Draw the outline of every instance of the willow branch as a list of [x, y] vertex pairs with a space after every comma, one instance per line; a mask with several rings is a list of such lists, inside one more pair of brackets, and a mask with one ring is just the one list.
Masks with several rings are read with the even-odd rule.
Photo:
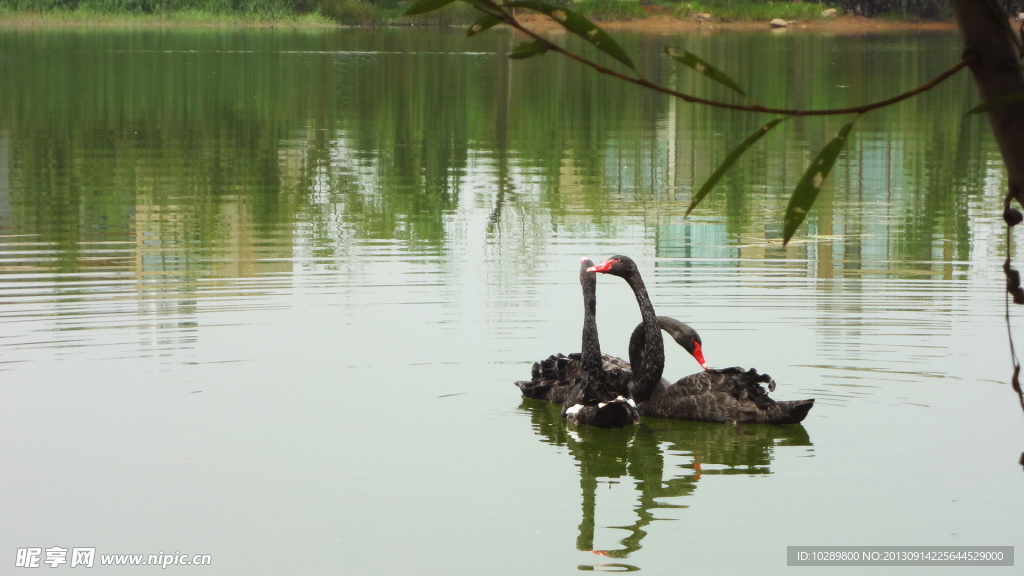
[[[824, 116], [854, 114], [860, 114], [891, 105], [916, 96], [933, 88], [965, 68], [975, 63], [975, 55], [967, 54], [958, 62], [931, 80], [917, 87], [886, 99], [862, 105], [843, 108], [821, 109], [794, 109], [770, 107], [753, 104], [734, 104], [698, 97], [671, 89], [638, 77], [631, 76], [606, 67], [549, 41], [540, 34], [531, 30], [518, 21], [512, 13], [504, 12], [500, 18], [511, 27], [534, 39], [545, 43], [548, 49], [578, 62], [601, 74], [691, 103], [723, 109], [791, 116]], [[495, 15], [492, 11], [480, 10], [488, 14]]]

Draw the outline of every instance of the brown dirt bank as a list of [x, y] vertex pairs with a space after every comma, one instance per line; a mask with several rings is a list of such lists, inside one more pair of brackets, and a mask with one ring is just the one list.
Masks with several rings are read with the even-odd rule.
[[[718, 22], [701, 22], [694, 20], [682, 20], [666, 15], [653, 15], [647, 18], [623, 21], [597, 21], [598, 25], [607, 30], [624, 30], [660, 34], [687, 33], [708, 33], [730, 31], [765, 31], [779, 33], [802, 32], [812, 32], [842, 35], [851, 35], [903, 31], [952, 31], [956, 29], [954, 22], [908, 22], [872, 19], [853, 16], [843, 16], [835, 18], [804, 21], [793, 21], [785, 28], [772, 29], [768, 21]], [[543, 16], [525, 15], [519, 18], [532, 29], [539, 32], [556, 32], [562, 29], [559, 25]]]

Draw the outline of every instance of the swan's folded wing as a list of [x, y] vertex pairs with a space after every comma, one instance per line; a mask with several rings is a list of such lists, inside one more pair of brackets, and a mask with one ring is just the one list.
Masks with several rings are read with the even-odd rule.
[[603, 368], [606, 372], [615, 370], [624, 371], [631, 375], [631, 366], [629, 362], [621, 358], [602, 353], [602, 362]]
[[769, 389], [774, 391], [775, 383], [767, 374], [760, 374], [755, 369], [745, 370], [739, 367], [733, 367], [722, 369], [711, 369], [684, 377], [666, 389], [664, 393], [676, 396], [684, 396], [713, 393], [718, 394], [726, 394], [740, 401], [747, 400], [753, 401], [759, 408], [765, 409], [775, 403], [768, 395], [768, 391], [761, 384], [769, 384]]
[[558, 353], [532, 365], [530, 381], [515, 381], [516, 386], [520, 388], [523, 396], [534, 399], [546, 400], [559, 404], [563, 403], [572, 384], [578, 380], [581, 374], [580, 367], [580, 353], [575, 353], [568, 356]]

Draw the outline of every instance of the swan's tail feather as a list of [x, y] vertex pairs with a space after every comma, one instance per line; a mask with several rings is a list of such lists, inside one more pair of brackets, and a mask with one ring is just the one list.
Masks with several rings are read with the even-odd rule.
[[521, 391], [523, 396], [534, 399], [548, 399], [552, 383], [535, 379], [530, 381], [516, 381], [515, 384]]
[[793, 424], [802, 422], [805, 418], [814, 404], [815, 399], [807, 399], [796, 401], [779, 401], [775, 403], [775, 407], [771, 410], [773, 418], [768, 422], [778, 424]]

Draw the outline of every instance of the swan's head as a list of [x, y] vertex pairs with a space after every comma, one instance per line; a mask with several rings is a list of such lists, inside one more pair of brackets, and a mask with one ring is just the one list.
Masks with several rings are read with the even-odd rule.
[[595, 266], [590, 267], [587, 271], [593, 273], [606, 273], [625, 278], [637, 273], [638, 269], [636, 264], [632, 259], [627, 256], [621, 255], [614, 255], [604, 262]]
[[580, 261], [580, 270], [579, 277], [581, 285], [585, 288], [596, 286], [596, 280], [593, 274], [588, 273], [589, 269], [594, 266], [594, 262], [590, 258], [583, 257]]
[[704, 370], [708, 370], [708, 365], [704, 357], [699, 336], [694, 339], [690, 339], [689, 341], [680, 341], [676, 339], [679, 344], [696, 359]]
[[690, 326], [673, 318], [663, 316], [659, 316], [658, 321], [662, 329], [670, 335], [674, 340], [697, 360], [704, 370], [708, 370], [708, 365], [704, 357], [702, 349], [702, 340], [698, 333]]
[[704, 370], [708, 370], [708, 365], [704, 357], [702, 350], [701, 344], [698, 337], [698, 339], [692, 341], [691, 343], [693, 347], [692, 351], [688, 346], [684, 345], [684, 347], [699, 363]]
[[580, 277], [582, 282], [585, 276], [587, 276], [590, 268], [594, 267], [594, 262], [590, 259], [586, 257], [582, 257], [580, 261]]

